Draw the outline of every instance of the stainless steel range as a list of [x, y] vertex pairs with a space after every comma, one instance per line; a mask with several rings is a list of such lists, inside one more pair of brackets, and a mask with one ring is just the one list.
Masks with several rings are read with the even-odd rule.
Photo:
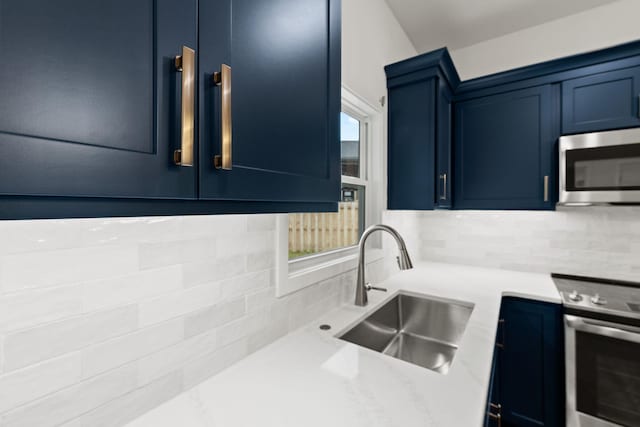
[[623, 282], [553, 274], [553, 278], [562, 296], [565, 314], [565, 339], [567, 410], [567, 427], [609, 427], [613, 426], [640, 427], [640, 283]]

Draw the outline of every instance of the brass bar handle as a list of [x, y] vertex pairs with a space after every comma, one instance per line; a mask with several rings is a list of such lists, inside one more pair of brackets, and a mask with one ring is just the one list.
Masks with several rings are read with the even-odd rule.
[[194, 163], [194, 145], [195, 123], [195, 51], [188, 47], [182, 45], [182, 54], [175, 57], [175, 64], [176, 70], [182, 72], [181, 83], [181, 148], [174, 151], [174, 163], [179, 166], [192, 167]]
[[216, 169], [228, 170], [232, 170], [232, 70], [230, 66], [222, 63], [221, 71], [214, 73], [213, 78], [214, 82], [217, 86], [221, 86], [221, 146], [222, 154], [214, 156], [214, 165]]
[[446, 173], [440, 175], [440, 180], [444, 181], [443, 182], [443, 191], [440, 197], [440, 200], [447, 200], [447, 175]]
[[501, 427], [501, 413], [495, 414], [489, 411], [487, 413], [490, 419], [496, 420], [497, 422], [498, 427]]
[[548, 202], [549, 200], [549, 177], [550, 176], [546, 175], [544, 177], [544, 202]]

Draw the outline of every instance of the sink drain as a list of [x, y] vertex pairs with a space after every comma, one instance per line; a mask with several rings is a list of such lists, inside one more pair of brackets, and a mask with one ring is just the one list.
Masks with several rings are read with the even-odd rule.
[[331, 328], [331, 326], [327, 324], [323, 324], [318, 327], [322, 330], [330, 330]]

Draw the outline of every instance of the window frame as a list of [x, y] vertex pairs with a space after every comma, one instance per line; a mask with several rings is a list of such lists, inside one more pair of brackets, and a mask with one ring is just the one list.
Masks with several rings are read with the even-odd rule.
[[[342, 111], [360, 120], [360, 178], [341, 175], [341, 184], [364, 186], [364, 206], [365, 212], [363, 229], [380, 221], [383, 205], [384, 177], [384, 150], [383, 141], [384, 133], [383, 110], [371, 104], [343, 85], [342, 90]], [[357, 262], [357, 245], [323, 252], [290, 260], [288, 256], [289, 220], [288, 214], [280, 214], [277, 219], [276, 236], [276, 265], [275, 272], [276, 296], [281, 297], [310, 285], [356, 268]], [[372, 238], [374, 248], [367, 250], [367, 263], [379, 260], [382, 256], [380, 241]]]

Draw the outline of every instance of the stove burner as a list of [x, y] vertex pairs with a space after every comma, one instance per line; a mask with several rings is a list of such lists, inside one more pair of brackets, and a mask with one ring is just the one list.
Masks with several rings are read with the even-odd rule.
[[591, 296], [590, 300], [593, 304], [600, 305], [604, 305], [608, 302], [597, 293], [592, 297]]
[[584, 298], [576, 291], [578, 290], [573, 290], [568, 296], [568, 297], [571, 301], [578, 302], [582, 300]]

